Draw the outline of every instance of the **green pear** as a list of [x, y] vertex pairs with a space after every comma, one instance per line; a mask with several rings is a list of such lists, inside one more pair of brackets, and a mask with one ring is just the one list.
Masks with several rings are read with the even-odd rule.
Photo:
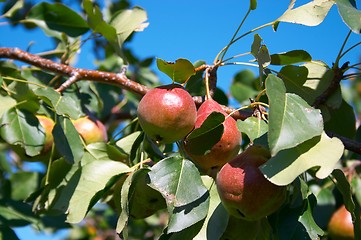
[[[224, 130], [220, 140], [204, 155], [196, 155], [191, 153], [190, 148], [196, 147], [198, 146], [190, 146], [191, 143], [186, 141], [184, 143], [185, 150], [188, 155], [194, 163], [200, 167], [206, 172], [212, 169], [219, 169], [226, 163], [232, 159], [237, 155], [239, 151], [241, 146], [242, 136], [237, 127], [236, 121], [231, 117], [225, 119], [223, 124]], [[227, 115], [222, 108], [216, 101], [212, 99], [208, 99], [201, 105], [197, 112], [197, 119], [195, 123], [195, 129], [199, 128], [202, 124], [212, 112], [219, 112], [227, 116]]]
[[86, 116], [72, 121], [74, 125], [74, 126], [79, 134], [83, 139], [86, 144], [87, 145], [91, 143], [98, 142], [104, 142], [108, 141], [107, 132], [106, 128], [102, 122], [97, 119], [92, 118], [88, 116]]
[[269, 151], [263, 147], [254, 145], [249, 147], [243, 152], [222, 167], [222, 169], [218, 172], [216, 180], [217, 189], [222, 202], [230, 215], [250, 221], [255, 221], [271, 214], [281, 207], [285, 200], [286, 196], [286, 186], [279, 186], [275, 185], [266, 179], [258, 167], [263, 164], [271, 157]]
[[182, 139], [194, 128], [194, 124], [196, 120], [196, 106], [190, 94], [181, 86], [176, 84], [167, 85], [158, 87], [151, 90], [145, 94], [139, 103], [137, 111], [140, 125], [146, 134], [152, 139], [161, 143], [172, 143]]

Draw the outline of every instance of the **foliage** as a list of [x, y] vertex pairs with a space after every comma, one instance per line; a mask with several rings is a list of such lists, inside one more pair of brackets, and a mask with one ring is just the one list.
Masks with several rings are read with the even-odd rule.
[[[218, 54], [212, 64], [199, 61], [192, 63], [183, 57], [170, 62], [160, 59], [138, 59], [126, 43], [132, 40], [132, 33], [146, 29], [148, 24], [146, 11], [140, 7], [132, 7], [124, 0], [105, 6], [100, 3], [84, 0], [75, 11], [59, 1], [55, 3], [40, 2], [34, 6], [26, 1], [10, 1], [4, 4], [3, 15], [12, 25], [24, 25], [27, 29], [40, 28], [55, 44], [53, 49], [42, 59], [0, 47], [0, 97], [0, 236], [4, 239], [18, 239], [13, 228], [30, 225], [41, 231], [50, 230], [71, 229], [69, 239], [105, 239], [119, 234], [125, 239], [220, 239], [236, 235], [242, 240], [242, 233], [233, 234], [235, 221], [224, 208], [215, 188], [214, 173], [209, 176], [185, 154], [182, 141], [172, 144], [159, 144], [148, 137], [139, 126], [136, 112], [138, 103], [147, 90], [162, 84], [150, 67], [154, 64], [174, 82], [182, 84], [199, 106], [204, 98], [212, 98], [221, 103], [235, 102], [233, 106], [224, 106], [229, 116], [237, 119], [237, 126], [243, 136], [242, 151], [252, 144], [259, 144], [269, 148], [272, 158], [259, 168], [267, 179], [277, 185], [287, 186], [287, 200], [279, 210], [258, 222], [260, 230], [254, 239], [288, 239], [292, 238], [315, 239], [327, 236], [327, 224], [334, 210], [344, 204], [353, 215], [355, 239], [361, 239], [360, 211], [361, 199], [360, 189], [361, 185], [360, 151], [361, 131], [358, 125], [360, 112], [360, 63], [340, 63], [346, 53], [357, 47], [360, 43], [345, 49], [348, 36], [360, 33], [360, 13], [353, 0], [315, 0], [297, 7], [294, 0], [280, 17], [269, 23], [240, 34], [243, 21], [228, 44]], [[317, 27], [335, 4], [350, 31], [332, 66], [314, 58], [306, 51], [297, 49], [282, 53], [271, 53], [256, 30], [270, 26], [276, 31], [284, 22]], [[131, 215], [130, 207], [137, 208], [133, 203], [137, 178], [143, 174], [147, 175], [147, 185], [165, 200], [166, 208], [155, 209], [151, 216], [138, 220]], [[212, 113], [200, 128], [188, 135], [188, 140], [200, 145], [191, 151], [204, 154], [218, 141], [223, 132], [222, 124], [226, 118], [221, 114]], [[72, 121], [83, 116], [90, 116], [104, 122], [110, 141], [87, 144], [77, 131]], [[70, 67], [85, 41], [93, 41], [96, 47], [94, 54], [99, 57], [97, 71], [87, 72]], [[248, 69], [242, 69], [236, 73], [229, 90], [229, 95], [217, 87], [216, 70], [232, 64], [257, 66], [258, 76]], [[234, 61], [245, 55], [227, 57], [228, 49], [252, 32], [254, 39], [247, 54], [255, 59], [250, 62]], [[55, 125], [53, 131], [54, 143], [50, 152], [42, 152], [46, 131], [37, 118], [38, 113], [54, 119]], [[257, 13], [257, 0], [251, 0], [246, 16]], [[35, 161], [44, 171], [27, 170], [26, 165]], [[26, 62], [33, 66], [23, 67], [14, 63], [11, 58]], [[140, 201], [141, 207], [150, 203]], [[58, 62], [64, 65], [51, 65]]]

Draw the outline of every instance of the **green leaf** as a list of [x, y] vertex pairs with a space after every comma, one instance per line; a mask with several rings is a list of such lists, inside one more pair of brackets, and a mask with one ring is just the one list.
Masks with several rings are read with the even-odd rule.
[[[7, 11], [7, 12], [2, 15], [3, 17], [10, 18], [14, 16], [17, 12], [19, 10], [23, 8], [24, 6], [24, 0], [19, 0], [17, 1], [16, 1], [14, 5], [8, 10]], [[7, 238], [2, 238], [5, 239]]]
[[299, 218], [299, 220], [305, 228], [311, 240], [312, 239], [319, 239], [319, 236], [323, 236], [324, 235], [324, 231], [317, 225], [314, 219], [312, 214], [314, 206], [315, 204], [316, 206], [316, 199], [314, 195], [313, 194], [308, 197], [307, 206], [307, 208], [305, 210]]
[[23, 200], [27, 198], [33, 192], [38, 188], [39, 173], [37, 172], [28, 172], [20, 171], [11, 175], [10, 179], [11, 183], [12, 192], [11, 195], [12, 199], [17, 200]]
[[43, 2], [34, 6], [30, 11], [27, 16], [27, 20], [35, 20], [34, 23], [38, 21], [42, 22], [43, 20], [49, 29], [60, 32], [64, 32], [66, 34], [71, 37], [76, 37], [86, 33], [89, 29], [88, 25], [84, 19], [78, 14], [71, 9], [64, 5], [59, 3], [50, 4], [45, 2]]
[[336, 180], [335, 184], [338, 190], [339, 190], [343, 197], [343, 203], [344, 203], [347, 210], [352, 214], [352, 218], [355, 219], [355, 215], [354, 212], [355, 208], [355, 204], [353, 200], [351, 188], [350, 184], [348, 180], [342, 170], [338, 169], [334, 169], [334, 170], [332, 173], [332, 175]]
[[205, 120], [200, 127], [195, 129], [187, 136], [186, 140], [189, 147], [188, 151], [192, 154], [199, 155], [203, 155], [213, 147], [221, 138], [223, 134], [224, 128], [223, 123], [225, 120], [225, 115], [219, 112], [212, 112]]
[[341, 141], [337, 138], [329, 138], [324, 132], [320, 137], [316, 137], [301, 144], [293, 148], [285, 150], [279, 152], [259, 168], [268, 180], [277, 185], [287, 185], [293, 182], [299, 175], [308, 170], [314, 168], [316, 177], [320, 179], [324, 179], [331, 174], [336, 164], [343, 154], [344, 147]]
[[116, 143], [117, 146], [124, 151], [124, 153], [128, 154], [129, 156], [131, 153], [132, 147], [135, 142], [139, 136], [140, 136], [142, 132], [140, 131], [136, 131], [118, 140]]
[[131, 172], [131, 173], [125, 180], [122, 186], [121, 191], [121, 201], [120, 199], [121, 210], [120, 215], [117, 221], [116, 231], [117, 233], [121, 233], [125, 229], [128, 222], [129, 216], [129, 203], [128, 199], [129, 195], [129, 191], [132, 183], [133, 177], [135, 172]]
[[170, 214], [167, 233], [177, 232], [191, 226], [204, 219], [207, 215], [209, 204], [209, 193], [207, 189], [204, 185], [197, 169], [191, 161], [175, 156], [163, 160], [154, 165], [149, 173], [148, 173], [151, 180], [150, 186], [160, 192], [166, 200], [169, 214]]
[[15, 106], [16, 104], [16, 100], [15, 100], [9, 96], [8, 95], [4, 96], [0, 94], [0, 102], [3, 104], [0, 104], [0, 116], [1, 118], [3, 114], [11, 108]]
[[170, 77], [174, 82], [183, 83], [187, 81], [191, 76], [195, 74], [195, 69], [192, 63], [186, 59], [180, 58], [178, 59], [174, 62], [167, 62], [159, 58], [157, 58], [157, 65], [158, 69]]
[[84, 149], [83, 144], [81, 138], [79, 134], [75, 128], [72, 122], [67, 118], [59, 116], [57, 123], [56, 123], [52, 132], [54, 139], [55, 147], [64, 158], [70, 163], [75, 163], [79, 162], [82, 157], [84, 153]]
[[271, 57], [271, 64], [274, 65], [288, 65], [303, 62], [310, 62], [312, 59], [311, 55], [307, 52], [303, 50], [291, 50], [293, 51], [285, 52], [286, 53], [272, 54]]
[[129, 171], [129, 167], [124, 164], [123, 163], [109, 160], [96, 160], [82, 166], [78, 184], [77, 184], [74, 192], [70, 200], [68, 210], [67, 222], [72, 223], [78, 223], [82, 221], [88, 211], [88, 207], [92, 199], [96, 193], [104, 189], [112, 177], [116, 176]]
[[267, 122], [266, 124], [264, 120], [254, 117], [250, 117], [245, 120], [244, 121], [240, 120], [237, 121], [237, 126], [239, 131], [244, 133], [249, 137], [251, 141], [253, 141], [268, 132], [268, 127]]
[[360, 35], [361, 31], [361, 11], [356, 8], [354, 0], [336, 0], [336, 2], [338, 9], [339, 13], [341, 16], [346, 25], [354, 32]]
[[242, 70], [236, 74], [230, 87], [230, 92], [233, 97], [239, 102], [241, 103], [245, 101], [249, 101], [249, 98], [254, 98], [258, 93], [258, 92], [255, 87], [255, 82], [257, 79], [255, 76], [254, 72], [250, 70]]
[[0, 239], [15, 240], [20, 240], [13, 229], [8, 226], [6, 226], [2, 225], [1, 227], [0, 225]]
[[41, 152], [45, 138], [45, 132], [44, 128], [40, 125], [38, 120], [35, 115], [25, 110], [14, 107], [4, 113], [0, 121], [0, 136], [8, 143], [14, 145], [19, 145], [24, 148], [27, 155], [32, 157], [37, 155]]
[[73, 119], [78, 119], [83, 114], [79, 105], [69, 95], [62, 95], [51, 88], [39, 88], [34, 91], [41, 99], [42, 99], [48, 104], [53, 107], [58, 115], [64, 115], [68, 116]]
[[208, 213], [206, 218], [201, 229], [197, 235], [193, 238], [194, 240], [213, 239], [220, 239], [225, 230], [227, 226], [229, 216], [220, 199], [215, 183], [214, 179], [208, 176], [202, 176], [202, 180], [204, 184], [207, 188], [210, 194], [210, 203]]
[[271, 74], [266, 78], [266, 88], [269, 101], [269, 126], [268, 141], [272, 156], [276, 155], [279, 151], [293, 147], [303, 142], [321, 134], [323, 130], [323, 120], [320, 111], [312, 108], [300, 97], [294, 94], [286, 93], [286, 89], [281, 79]]
[[148, 23], [144, 23], [147, 19], [147, 15], [146, 13], [142, 8], [138, 7], [134, 7], [133, 9], [122, 10], [114, 14], [113, 18], [111, 19], [110, 24], [111, 25], [115, 28], [118, 39], [118, 42], [120, 46], [121, 46], [128, 37], [135, 31], [143, 31], [144, 28], [148, 26]]
[[261, 44], [263, 40], [260, 36], [259, 34], [255, 34], [254, 37], [253, 44], [252, 42], [251, 48], [251, 52], [254, 57], [257, 58], [259, 51], [260, 47], [261, 49]]
[[[321, 95], [329, 86], [332, 83], [334, 75], [333, 71], [324, 63], [320, 61], [313, 61], [300, 66], [296, 66], [288, 65], [282, 68], [280, 72], [285, 85], [288, 92], [297, 94], [305, 100], [306, 100], [309, 105], [313, 105], [317, 97]], [[339, 107], [342, 101], [342, 97], [340, 88], [338, 88], [331, 96], [326, 102], [327, 107], [334, 109]]]
[[276, 32], [279, 22], [284, 22], [300, 24], [308, 26], [314, 26], [318, 25], [323, 22], [329, 11], [333, 5], [335, 1], [323, 0], [315, 0], [296, 8], [293, 8], [295, 1], [291, 1], [289, 8], [285, 11], [283, 15], [276, 20], [273, 27]]
[[96, 159], [101, 160], [109, 160], [120, 161], [125, 160], [128, 156], [125, 154], [118, 148], [117, 147], [104, 142], [96, 142], [90, 144], [86, 146], [87, 151]]
[[111, 25], [107, 23], [103, 20], [103, 17], [101, 12], [98, 6], [93, 6], [93, 3], [89, 0], [83, 0], [83, 8], [85, 11], [87, 15], [87, 21], [89, 25], [94, 32], [99, 33], [105, 37], [109, 42], [113, 43], [117, 42], [117, 34], [115, 28]]

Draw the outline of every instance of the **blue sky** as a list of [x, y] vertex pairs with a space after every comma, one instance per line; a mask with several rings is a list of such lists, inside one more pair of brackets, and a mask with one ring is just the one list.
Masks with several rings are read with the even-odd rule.
[[[132, 0], [132, 6], [142, 6], [147, 12], [150, 25], [142, 32], [136, 34], [130, 46], [138, 57], [143, 58], [154, 56], [169, 61], [173, 61], [179, 58], [186, 58], [193, 62], [197, 60], [205, 60], [208, 64], [212, 63], [216, 55], [229, 41], [248, 8], [248, 1], [235, 0], [217, 1], [207, 1], [203, 0], [193, 1], [188, 0], [178, 1], [161, 0], [150, 1]], [[334, 5], [323, 23], [315, 27], [307, 27], [295, 24], [281, 23], [276, 33], [269, 27], [258, 32], [271, 53], [278, 53], [298, 49], [307, 50], [315, 60], [322, 60], [331, 66], [349, 30], [342, 21]], [[24, 50], [31, 44], [30, 52], [35, 53], [51, 50], [53, 42], [40, 30], [26, 31], [20, 26], [13, 28], [4, 23], [5, 19], [0, 19], [0, 47], [18, 47]], [[274, 1], [267, 1], [259, 0], [257, 9], [252, 12], [241, 31], [243, 33], [258, 26], [277, 19], [287, 8], [289, 1], [284, 0]], [[220, 87], [227, 93], [228, 88], [233, 76], [239, 71], [246, 68], [242, 66], [228, 66], [218, 69], [218, 76]], [[90, 43], [85, 43], [76, 66], [91, 69], [96, 68], [93, 56], [89, 51], [91, 47]], [[252, 34], [231, 47], [228, 57], [249, 51], [253, 38]], [[360, 60], [360, 48], [357, 49], [348, 54], [345, 60], [355, 63]], [[33, 239], [31, 236], [32, 232], [28, 227], [18, 231], [20, 239]], [[359, 41], [361, 36], [354, 34], [350, 37], [349, 46]], [[159, 76], [164, 83], [169, 83], [170, 79], [165, 75], [159, 72]], [[47, 235], [36, 235], [36, 239], [55, 239]], [[297, 1], [297, 7], [307, 1]], [[256, 72], [258, 69], [250, 68]]]

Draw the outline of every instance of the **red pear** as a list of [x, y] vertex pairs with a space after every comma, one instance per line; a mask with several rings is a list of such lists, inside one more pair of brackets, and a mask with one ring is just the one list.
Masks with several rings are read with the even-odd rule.
[[190, 94], [181, 86], [176, 84], [167, 85], [158, 87], [151, 90], [145, 94], [139, 103], [138, 108], [138, 116], [140, 125], [146, 134], [151, 138], [161, 143], [172, 143], [182, 139], [194, 128], [194, 124], [196, 120], [196, 106]]
[[354, 238], [354, 230], [351, 213], [346, 209], [345, 205], [343, 205], [338, 209], [337, 209], [331, 217], [331, 218], [328, 225], [328, 235], [334, 240], [353, 240]]
[[74, 120], [73, 121], [74, 126], [87, 145], [91, 143], [98, 142], [104, 142], [108, 141], [107, 132], [106, 128], [102, 122], [97, 119], [90, 118], [89, 116], [85, 116], [78, 119]]
[[[236, 121], [231, 117], [227, 117], [223, 124], [224, 128], [223, 134], [221, 138], [211, 149], [211, 150], [204, 155], [195, 155], [190, 152], [190, 148], [195, 147], [189, 145], [190, 143], [186, 141], [184, 144], [186, 153], [188, 154], [192, 161], [202, 168], [203, 170], [207, 172], [212, 169], [219, 169], [226, 163], [237, 155], [239, 151], [241, 146], [242, 137], [237, 127]], [[202, 104], [198, 110], [197, 115], [197, 119], [195, 125], [195, 129], [200, 127], [202, 124], [212, 112], [219, 112], [227, 116], [219, 103], [212, 99], [208, 99]]]
[[216, 182], [218, 192], [223, 204], [229, 213], [236, 217], [251, 221], [258, 220], [273, 213], [284, 203], [286, 195], [286, 186], [276, 186], [265, 178], [259, 168], [259, 166], [266, 162], [271, 157], [268, 150], [260, 146], [251, 146], [228, 163], [224, 165], [217, 175]]
[[53, 120], [50, 118], [44, 115], [39, 115], [35, 116], [37, 117], [42, 127], [44, 128], [45, 132], [45, 136], [44, 147], [42, 151], [44, 153], [48, 152], [51, 148], [53, 144], [54, 140], [53, 138], [52, 131], [54, 127], [55, 124]]

